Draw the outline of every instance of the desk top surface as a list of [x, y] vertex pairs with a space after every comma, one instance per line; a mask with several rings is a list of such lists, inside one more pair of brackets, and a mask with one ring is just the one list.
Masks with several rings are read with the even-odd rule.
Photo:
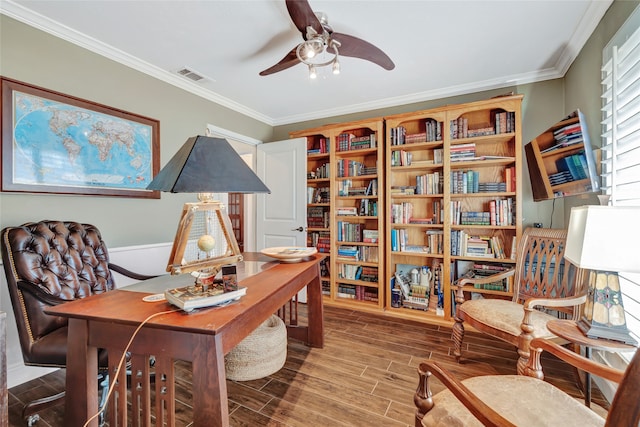
[[[149, 284], [142, 282], [122, 288], [45, 309], [47, 313], [64, 317], [137, 326], [146, 320], [149, 327], [215, 335], [236, 327], [233, 322], [254, 324], [253, 318], [264, 318], [276, 311], [303, 287], [319, 275], [318, 263], [325, 256], [315, 255], [307, 258], [298, 263], [281, 263], [263, 255], [254, 253], [243, 254], [245, 261], [239, 263], [238, 276], [239, 285], [247, 287], [247, 294], [232, 304], [222, 307], [211, 307], [200, 309], [187, 313], [164, 301], [145, 302], [142, 298], [169, 288], [178, 287], [186, 280], [193, 281], [191, 275], [173, 276], [167, 275], [151, 280]], [[157, 316], [147, 320], [152, 314]]]

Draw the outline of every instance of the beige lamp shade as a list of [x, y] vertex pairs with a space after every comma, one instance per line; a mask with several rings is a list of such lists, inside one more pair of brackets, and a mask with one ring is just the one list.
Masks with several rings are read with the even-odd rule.
[[569, 222], [565, 254], [565, 258], [578, 267], [588, 269], [621, 272], [640, 272], [640, 263], [637, 256], [637, 243], [640, 239], [640, 227], [638, 227], [638, 218], [640, 218], [640, 207], [624, 206], [608, 206], [590, 205], [572, 208]]

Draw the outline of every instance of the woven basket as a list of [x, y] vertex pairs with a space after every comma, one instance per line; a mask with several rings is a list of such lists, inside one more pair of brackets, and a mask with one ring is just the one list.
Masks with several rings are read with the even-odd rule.
[[228, 353], [225, 357], [226, 378], [236, 381], [249, 381], [269, 376], [282, 368], [286, 360], [287, 352], [287, 332], [285, 323], [277, 315], [272, 315]]

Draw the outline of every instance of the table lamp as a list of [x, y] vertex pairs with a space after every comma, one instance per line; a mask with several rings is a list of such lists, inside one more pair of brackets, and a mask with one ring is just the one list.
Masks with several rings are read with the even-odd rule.
[[198, 202], [184, 205], [166, 270], [172, 274], [192, 273], [201, 283], [211, 282], [223, 265], [235, 263], [243, 259], [226, 209], [221, 202], [214, 200], [212, 193], [269, 193], [270, 191], [225, 139], [203, 136], [196, 136], [188, 139], [180, 149], [159, 172], [148, 186], [148, 190], [157, 190], [175, 193], [198, 193]]
[[640, 214], [640, 207], [622, 206], [602, 206], [591, 205], [572, 208], [569, 222], [565, 254], [567, 260], [578, 267], [591, 270], [589, 274], [587, 299], [578, 325], [587, 337], [610, 339], [637, 346], [636, 340], [631, 337], [627, 328], [618, 272], [636, 273], [640, 272], [640, 263], [637, 258], [637, 243], [640, 239], [640, 228], [635, 225]]

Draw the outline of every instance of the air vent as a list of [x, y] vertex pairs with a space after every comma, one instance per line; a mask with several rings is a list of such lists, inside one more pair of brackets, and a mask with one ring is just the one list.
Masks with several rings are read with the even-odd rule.
[[195, 71], [185, 67], [185, 68], [178, 70], [177, 73], [193, 81], [199, 81], [204, 79], [206, 77], [204, 77]]

